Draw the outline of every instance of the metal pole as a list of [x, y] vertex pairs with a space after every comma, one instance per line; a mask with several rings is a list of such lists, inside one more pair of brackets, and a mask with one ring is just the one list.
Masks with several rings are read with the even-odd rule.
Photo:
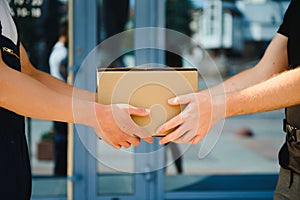
[[[67, 180], [67, 198], [68, 200], [72, 200], [74, 199], [73, 194], [74, 194], [73, 189], [74, 184], [71, 177], [75, 176], [74, 175], [74, 128], [73, 124], [69, 123], [68, 126], [68, 135], [67, 144], [68, 142], [67, 151], [67, 176], [69, 177]], [[73, 53], [74, 45], [73, 24], [74, 26], [73, 4], [73, 0], [68, 0], [68, 32], [69, 36], [68, 43], [68, 66], [74, 67], [74, 57]], [[73, 85], [74, 74], [74, 70], [68, 70], [68, 81], [67, 79], [68, 84]]]
[[[134, 39], [135, 43], [135, 49], [142, 49], [142, 51], [135, 51], [135, 65], [143, 65], [151, 63], [158, 64], [163, 64], [165, 61], [165, 55], [163, 51], [157, 51], [157, 49], [145, 49], [145, 47], [150, 46], [159, 47], [163, 47], [165, 43], [165, 32], [158, 28], [165, 28], [165, 0], [139, 0], [135, 2], [135, 28], [146, 28], [144, 27], [152, 28], [156, 27], [158, 29], [150, 29], [153, 31], [142, 31], [136, 30]], [[136, 191], [137, 199], [142, 199], [146, 197], [148, 200], [163, 199], [164, 192], [163, 183], [164, 179], [163, 174], [163, 170], [151, 171], [147, 172], [146, 170], [147, 168], [151, 169], [155, 163], [163, 162], [163, 155], [159, 155], [149, 159], [142, 160], [135, 158], [135, 167], [141, 169], [145, 169], [146, 173], [140, 174], [135, 174], [135, 187]], [[135, 148], [137, 152], [151, 152], [155, 151], [159, 148], [158, 144], [153, 144], [151, 145], [143, 143], [139, 146]]]

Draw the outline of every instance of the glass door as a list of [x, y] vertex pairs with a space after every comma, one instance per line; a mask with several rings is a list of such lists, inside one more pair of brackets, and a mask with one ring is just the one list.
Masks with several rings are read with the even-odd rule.
[[[134, 28], [138, 26], [158, 26], [155, 24], [145, 24], [149, 18], [143, 17], [146, 13], [150, 14], [149, 6], [153, 9], [160, 8], [158, 1], [154, 1], [150, 2], [145, 0], [133, 1], [118, 1], [114, 2], [110, 0], [92, 1], [74, 1], [73, 3], [73, 18], [74, 46], [73, 50], [75, 71], [74, 82], [75, 86], [93, 91], [97, 91], [96, 74], [96, 69], [100, 67], [121, 67], [157, 62], [155, 59], [159, 57], [157, 53], [155, 54], [145, 51], [139, 52], [139, 57], [134, 50], [138, 41], [143, 37], [140, 32], [135, 32]], [[154, 156], [148, 155], [148, 152], [153, 152], [157, 150], [157, 143], [152, 145], [142, 142], [141, 145], [135, 148], [116, 150], [99, 140], [91, 129], [87, 127], [75, 125], [74, 128], [73, 165], [73, 169], [69, 179], [72, 199], [142, 199], [146, 198], [153, 199], [158, 199], [159, 190], [163, 191], [160, 186], [162, 182], [157, 175], [160, 171], [154, 169], [153, 163], [161, 163], [161, 153]], [[155, 15], [151, 14], [152, 19], [156, 19]], [[150, 54], [151, 60], [147, 61]]]
[[[73, 67], [75, 74], [73, 82], [75, 86], [93, 91], [97, 91], [96, 78], [96, 69], [100, 67], [119, 67], [139, 65], [151, 63], [163, 63], [162, 56], [160, 51], [145, 50], [135, 51], [135, 49], [146, 48], [157, 45], [157, 40], [160, 36], [157, 32], [144, 32], [136, 31], [135, 28], [142, 27], [158, 26], [163, 27], [162, 21], [158, 20], [157, 13], [162, 14], [163, 10], [164, 2], [143, 0], [133, 1], [113, 1], [109, 0], [89, 1], [74, 0], [72, 3], [72, 10], [70, 14], [73, 16], [73, 51], [72, 51], [74, 62]], [[163, 188], [161, 178], [162, 168], [159, 163], [163, 163], [163, 153], [157, 142], [150, 144], [142, 142], [140, 146], [127, 149], [116, 150], [97, 138], [93, 131], [87, 127], [76, 125], [74, 127], [74, 142], [71, 151], [73, 151], [72, 159], [73, 167], [69, 170], [68, 189], [68, 195], [69, 199], [143, 199], [161, 199]], [[155, 39], [141, 45], [141, 39], [145, 41], [145, 33]]]

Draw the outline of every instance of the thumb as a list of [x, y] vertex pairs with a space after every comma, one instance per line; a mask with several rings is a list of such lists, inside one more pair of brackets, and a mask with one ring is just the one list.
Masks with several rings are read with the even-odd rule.
[[186, 104], [190, 103], [191, 99], [189, 94], [187, 95], [181, 95], [174, 98], [169, 99], [168, 102], [170, 105], [177, 105]]
[[145, 108], [140, 108], [129, 105], [128, 110], [130, 115], [139, 116], [148, 116], [150, 114], [150, 110]]

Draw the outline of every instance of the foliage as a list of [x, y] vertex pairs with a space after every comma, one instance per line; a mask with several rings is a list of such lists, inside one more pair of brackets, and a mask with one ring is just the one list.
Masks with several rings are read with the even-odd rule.
[[167, 0], [166, 9], [166, 27], [180, 32], [189, 36], [191, 35], [190, 25], [191, 19], [192, 21], [191, 10], [193, 9], [193, 5], [191, 1], [189, 0]]
[[40, 141], [47, 142], [53, 142], [54, 140], [54, 138], [55, 134], [53, 129], [49, 129], [51, 130], [44, 132], [41, 136]]

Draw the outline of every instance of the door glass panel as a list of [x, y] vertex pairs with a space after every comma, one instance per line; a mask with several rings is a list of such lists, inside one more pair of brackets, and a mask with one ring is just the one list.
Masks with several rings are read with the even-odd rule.
[[[12, 13], [18, 27], [20, 40], [26, 49], [31, 62], [37, 68], [48, 73], [50, 72], [49, 68], [48, 59], [50, 53], [59, 35], [59, 25], [60, 21], [67, 13], [67, 1], [51, 0], [52, 1], [41, 0], [31, 0], [27, 1], [19, 0], [9, 0]], [[56, 174], [54, 171], [55, 166], [57, 166], [55, 160], [55, 153], [57, 142], [55, 139], [56, 135], [52, 121], [46, 121], [35, 119], [26, 119], [26, 133], [30, 157], [33, 180], [32, 197], [66, 197], [67, 192], [66, 185], [66, 179], [64, 173], [60, 174]], [[61, 153], [66, 153], [66, 151], [62, 149]]]
[[[105, 50], [100, 52], [101, 56], [101, 60], [100, 67], [117, 67], [134, 66], [134, 56], [133, 52], [129, 52], [133, 45], [133, 35], [130, 30], [134, 28], [134, 0], [125, 0], [121, 1], [117, 0], [99, 0], [98, 3], [98, 33], [100, 46], [112, 38], [110, 41], [110, 45], [106, 45]], [[136, 151], [133, 147], [130, 149], [126, 149], [116, 150], [106, 144], [102, 141], [99, 141], [97, 145], [97, 153], [96, 157], [98, 158], [97, 171], [97, 195], [125, 195], [134, 194], [134, 174], [129, 172], [133, 172], [134, 166], [134, 156], [130, 153]], [[124, 31], [126, 31], [126, 37], [119, 37], [115, 35]]]
[[133, 154], [130, 154], [130, 151], [134, 151], [134, 149], [126, 149], [116, 150], [100, 141], [99, 141], [97, 146], [98, 150], [98, 154], [97, 156], [99, 160], [97, 168], [97, 189], [98, 195], [128, 195], [134, 193], [134, 177], [132, 173], [128, 173], [133, 171], [134, 167], [134, 158]]
[[[203, 141], [196, 145], [174, 145], [166, 148], [166, 160], [174, 162], [165, 169], [165, 192], [183, 191], [216, 190], [220, 191], [239, 190], [274, 190], [279, 169], [277, 154], [284, 140], [285, 136], [282, 130], [282, 120], [284, 116], [284, 110], [278, 110], [270, 112], [234, 117], [225, 120], [220, 123], [206, 135]], [[266, 24], [267, 15], [273, 15], [273, 13], [260, 8], [266, 4], [246, 3], [242, 1], [233, 1], [222, 4], [222, 1], [178, 0], [166, 0], [166, 23], [171, 28], [189, 35], [200, 46], [193, 46], [188, 51], [184, 51], [182, 61], [184, 67], [192, 66], [199, 66], [199, 86], [200, 90], [219, 83], [237, 73], [255, 65], [262, 55], [266, 46], [270, 41], [280, 25], [284, 11], [286, 7], [285, 3], [279, 2], [280, 6], [272, 4], [274, 9], [280, 9], [276, 15]], [[254, 32], [251, 26], [255, 24], [262, 28], [261, 33], [264, 39], [260, 39], [253, 35], [243, 35], [242, 29]], [[246, 19], [242, 17], [251, 15], [250, 8], [256, 7], [255, 14], [261, 10], [264, 14], [262, 19]], [[189, 24], [185, 30], [179, 30], [179, 22]], [[179, 9], [189, 3], [193, 6], [189, 10]], [[205, 59], [206, 52], [211, 59]], [[247, 25], [241, 21], [249, 20]], [[273, 34], [267, 34], [267, 29]]]

